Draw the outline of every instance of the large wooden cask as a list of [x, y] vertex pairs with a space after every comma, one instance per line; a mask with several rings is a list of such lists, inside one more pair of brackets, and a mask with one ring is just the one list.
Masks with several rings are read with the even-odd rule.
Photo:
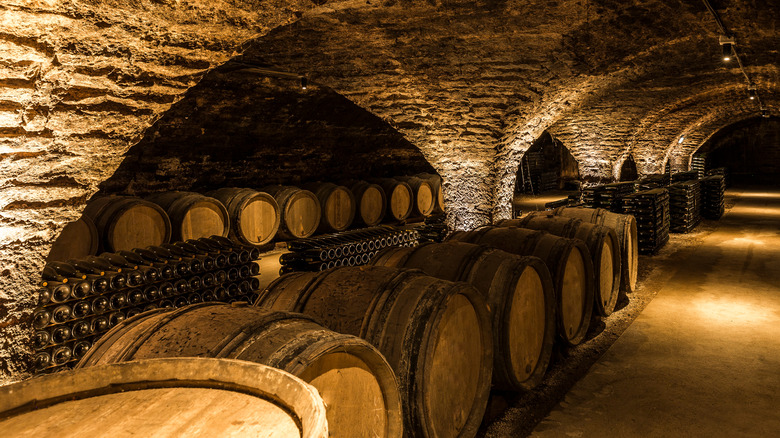
[[325, 407], [315, 388], [284, 371], [250, 362], [223, 359], [177, 358], [136, 361], [100, 366], [38, 377], [0, 388], [0, 429], [7, 437], [82, 437], [95, 436], [118, 437], [234, 437], [257, 436], [272, 438], [325, 438], [329, 437]]
[[386, 198], [386, 219], [390, 221], [399, 222], [405, 220], [412, 214], [414, 207], [414, 194], [411, 188], [407, 183], [391, 178], [385, 178], [374, 181], [383, 188]]
[[638, 241], [638, 232], [636, 220], [633, 215], [613, 213], [601, 208], [567, 207], [561, 207], [553, 211], [555, 215], [576, 218], [588, 222], [606, 226], [614, 229], [620, 242], [621, 254], [621, 291], [632, 293], [636, 288], [638, 273], [639, 250]]
[[368, 227], [375, 226], [381, 223], [385, 216], [387, 199], [384, 191], [381, 186], [364, 181], [357, 181], [350, 185], [356, 204], [356, 211], [355, 222]]
[[279, 205], [281, 213], [281, 222], [278, 235], [284, 239], [299, 239], [308, 237], [314, 234], [320, 225], [321, 217], [321, 204], [316, 195], [309, 191], [292, 186], [278, 186], [267, 186], [261, 189], [274, 197]]
[[290, 373], [316, 387], [326, 404], [329, 429], [332, 436], [349, 437], [396, 437], [401, 435], [402, 423], [400, 397], [394, 373], [382, 355], [367, 342], [357, 337], [333, 332], [322, 327], [304, 315], [270, 311], [250, 306], [234, 306], [216, 303], [202, 303], [174, 310], [164, 309], [139, 315], [120, 324], [100, 339], [79, 363], [80, 367], [142, 359], [168, 357], [210, 357], [246, 360], [274, 367]]
[[99, 247], [99, 236], [98, 231], [92, 220], [86, 216], [82, 217], [65, 225], [60, 234], [54, 242], [47, 258], [47, 262], [56, 261], [66, 261], [72, 259], [80, 259], [88, 256], [97, 254]]
[[405, 434], [416, 437], [474, 437], [485, 410], [490, 388], [493, 349], [490, 321], [485, 300], [479, 292], [466, 283], [455, 283], [430, 277], [417, 270], [400, 269], [372, 266], [338, 268], [319, 273], [297, 273], [284, 275], [267, 287], [257, 300], [256, 305], [272, 309], [300, 312], [312, 316], [330, 329], [364, 338], [380, 350], [396, 372], [402, 399]]
[[600, 316], [608, 316], [613, 312], [619, 297], [621, 273], [621, 258], [619, 242], [616, 233], [612, 228], [585, 222], [579, 219], [556, 216], [541, 212], [534, 212], [521, 218], [502, 221], [496, 225], [503, 226], [511, 226], [546, 231], [557, 236], [578, 239], [582, 240], [588, 247], [594, 267], [596, 291], [594, 295], [595, 299], [595, 309]]
[[109, 196], [91, 200], [85, 208], [84, 214], [94, 222], [101, 240], [101, 250], [111, 252], [136, 248], [143, 248], [154, 245], [158, 246], [169, 242], [171, 237], [171, 224], [166, 212], [156, 204], [135, 197], [119, 196]]
[[493, 248], [454, 241], [440, 244], [428, 243], [415, 247], [393, 247], [385, 249], [372, 258], [371, 264], [379, 266], [417, 268], [429, 275], [451, 281], [467, 281], [485, 296], [491, 313], [494, 351], [493, 387], [509, 390], [532, 389], [541, 382], [550, 360], [555, 334], [555, 297], [549, 271], [543, 261], [536, 257], [521, 257]]
[[355, 198], [351, 190], [347, 187], [330, 183], [317, 182], [304, 185], [303, 188], [315, 194], [320, 203], [321, 209], [321, 218], [318, 230], [323, 233], [344, 231], [351, 225], [355, 217], [356, 211], [356, 205]]
[[420, 178], [416, 176], [399, 176], [395, 178], [407, 183], [412, 190], [414, 199], [412, 215], [418, 217], [426, 217], [432, 214], [436, 206], [436, 194], [433, 186], [428, 180]]
[[229, 235], [232, 240], [251, 246], [258, 246], [268, 243], [275, 237], [280, 226], [280, 208], [273, 196], [267, 193], [246, 188], [222, 188], [206, 194], [223, 203], [227, 210], [230, 222]]
[[155, 203], [164, 209], [168, 215], [172, 225], [172, 240], [181, 241], [215, 235], [227, 237], [230, 230], [230, 221], [228, 211], [222, 202], [215, 198], [202, 195], [198, 193], [179, 191], [169, 191], [146, 196], [146, 200]]
[[436, 202], [435, 203], [434, 213], [444, 213], [444, 204], [443, 183], [442, 178], [438, 175], [426, 173], [421, 173], [414, 176], [426, 180], [430, 183], [433, 188]]
[[543, 231], [504, 227], [484, 227], [470, 232], [455, 232], [449, 236], [448, 240], [467, 242], [494, 247], [513, 254], [538, 257], [544, 261], [550, 271], [556, 295], [556, 316], [558, 337], [568, 346], [576, 346], [584, 340], [592, 314], [594, 297], [593, 267], [587, 247], [582, 241], [558, 237]]

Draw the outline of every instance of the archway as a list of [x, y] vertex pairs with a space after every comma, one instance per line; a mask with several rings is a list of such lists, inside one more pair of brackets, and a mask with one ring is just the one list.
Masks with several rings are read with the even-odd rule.
[[624, 161], [621, 167], [620, 171], [619, 182], [632, 181], [638, 179], [638, 172], [635, 160], [634, 161], [633, 155], [629, 155]]
[[521, 159], [517, 174], [515, 193], [536, 194], [559, 190], [571, 190], [579, 188], [579, 168], [576, 160], [561, 141], [557, 141], [549, 132], [544, 132], [532, 145]]
[[767, 118], [756, 117], [741, 121], [723, 128], [710, 137], [694, 154], [692, 160], [693, 166], [697, 169], [702, 168], [706, 171], [716, 168], [726, 168], [731, 181], [746, 184], [778, 185], [780, 173], [780, 118], [774, 117]]

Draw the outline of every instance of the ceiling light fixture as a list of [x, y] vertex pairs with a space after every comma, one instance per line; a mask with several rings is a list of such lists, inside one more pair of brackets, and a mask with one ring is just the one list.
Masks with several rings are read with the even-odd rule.
[[685, 137], [683, 134], [678, 140], [678, 144], [682, 144], [685, 138]]
[[725, 63], [731, 61], [734, 51], [735, 39], [733, 36], [723, 35], [719, 35], [719, 42], [722, 48], [722, 59]]
[[755, 85], [753, 84], [749, 84], [748, 87], [749, 100], [755, 100], [757, 97], [757, 90]]

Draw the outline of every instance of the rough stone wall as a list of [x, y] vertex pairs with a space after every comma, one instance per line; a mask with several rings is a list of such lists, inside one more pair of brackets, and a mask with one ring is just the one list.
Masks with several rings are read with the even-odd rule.
[[305, 182], [322, 181], [337, 182], [352, 179], [367, 179], [434, 171], [418, 150], [385, 122], [330, 89], [310, 83], [304, 91], [298, 80], [232, 71], [232, 67], [215, 69], [209, 73], [147, 131], [142, 140], [130, 149], [115, 174], [100, 186], [104, 194], [118, 193], [143, 196], [151, 192], [170, 190], [189, 190], [204, 192], [221, 187], [260, 187], [271, 184], [297, 185]]
[[123, 153], [140, 138], [146, 128], [172, 105], [186, 90], [196, 84], [206, 69], [220, 64], [236, 54], [243, 42], [298, 18], [302, 11], [315, 6], [307, 0], [296, 1], [216, 0], [168, 1], [130, 0], [84, 1], [6, 0], [0, 6], [0, 181], [0, 286], [0, 384], [22, 376], [26, 368], [26, 325], [35, 296], [33, 284], [39, 281], [43, 261], [52, 242], [66, 222], [78, 216], [87, 198], [95, 192], [99, 183], [110, 176], [122, 160]]

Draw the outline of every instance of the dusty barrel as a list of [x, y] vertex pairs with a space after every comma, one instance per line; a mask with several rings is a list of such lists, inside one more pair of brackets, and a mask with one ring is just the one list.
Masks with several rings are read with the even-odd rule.
[[66, 261], [70, 259], [80, 259], [90, 255], [97, 254], [99, 247], [99, 237], [97, 228], [89, 217], [83, 216], [79, 219], [68, 223], [62, 230], [60, 234], [54, 242], [47, 258], [47, 262], [54, 261]]
[[412, 190], [414, 201], [412, 215], [419, 217], [419, 216], [426, 217], [432, 214], [436, 206], [436, 197], [434, 189], [432, 185], [428, 180], [413, 176], [400, 176], [395, 178], [407, 183]]
[[88, 203], [83, 213], [94, 222], [101, 239], [101, 250], [110, 252], [139, 248], [166, 243], [170, 241], [171, 233], [171, 223], [166, 213], [162, 208], [155, 204], [136, 197], [112, 196], [94, 199]]
[[584, 243], [578, 240], [558, 237], [543, 231], [504, 227], [484, 227], [474, 231], [453, 233], [448, 239], [494, 247], [513, 254], [538, 257], [544, 261], [551, 274], [556, 295], [556, 316], [558, 337], [566, 344], [572, 346], [577, 345], [583, 341], [590, 323], [594, 300], [593, 267], [588, 250]]
[[233, 437], [256, 436], [279, 438], [327, 438], [328, 430], [324, 405], [315, 388], [286, 372], [250, 362], [200, 358], [146, 360], [100, 366], [43, 376], [0, 388], [0, 428], [6, 436], [80, 436]]
[[271, 311], [249, 306], [233, 306], [215, 303], [203, 303], [172, 310], [163, 310], [141, 314], [122, 323], [100, 339], [79, 363], [81, 367], [143, 359], [169, 357], [207, 357], [237, 359], [260, 363], [291, 373], [315, 387], [325, 401], [330, 432], [333, 436], [354, 437], [396, 437], [401, 435], [402, 427], [400, 398], [394, 373], [382, 355], [367, 342], [357, 337], [333, 332], [322, 327], [303, 315]]
[[311, 183], [303, 186], [303, 188], [315, 194], [320, 203], [321, 209], [321, 218], [318, 230], [324, 232], [342, 231], [348, 228], [354, 220], [356, 211], [355, 198], [352, 193], [347, 187], [330, 183]]
[[402, 221], [408, 218], [412, 213], [414, 206], [414, 194], [411, 188], [407, 183], [391, 178], [376, 179], [376, 183], [382, 187], [386, 197], [386, 219], [393, 221]]
[[363, 181], [358, 181], [351, 185], [351, 190], [355, 199], [356, 205], [356, 214], [355, 221], [359, 224], [367, 226], [375, 226], [381, 223], [385, 216], [387, 203], [385, 193], [381, 186]]
[[402, 398], [405, 434], [417, 437], [474, 437], [482, 418], [489, 394], [493, 350], [489, 316], [484, 297], [467, 283], [454, 283], [424, 275], [421, 271], [371, 266], [338, 268], [319, 273], [296, 273], [283, 276], [267, 287], [258, 299], [256, 305], [272, 309], [300, 312], [312, 316], [332, 330], [362, 337], [381, 350], [396, 373]]
[[432, 185], [434, 192], [436, 203], [435, 201], [435, 206], [434, 213], [440, 213], [444, 212], [444, 206], [443, 183], [442, 178], [438, 175], [426, 173], [421, 173], [414, 176], [428, 181]]
[[494, 351], [493, 385], [508, 390], [531, 389], [541, 382], [550, 360], [555, 334], [555, 299], [551, 278], [547, 267], [539, 258], [516, 256], [494, 248], [454, 241], [440, 244], [430, 243], [414, 247], [394, 247], [385, 249], [372, 258], [371, 264], [379, 266], [417, 268], [429, 275], [451, 281], [467, 281], [485, 296], [491, 313]]
[[285, 239], [297, 239], [309, 237], [318, 229], [321, 219], [321, 207], [320, 202], [317, 197], [312, 192], [292, 186], [268, 186], [261, 189], [261, 190], [270, 194], [275, 198], [280, 208], [281, 214], [281, 221], [278, 236]]
[[619, 214], [610, 212], [604, 209], [597, 209], [577, 207], [561, 207], [554, 211], [554, 215], [576, 218], [588, 222], [606, 226], [614, 229], [620, 242], [621, 256], [621, 291], [632, 292], [636, 289], [639, 256], [638, 251], [638, 232], [636, 220], [633, 215]]
[[229, 215], [223, 203], [218, 199], [191, 192], [171, 191], [149, 195], [146, 200], [155, 203], [165, 210], [168, 215], [172, 225], [172, 240], [181, 241], [215, 235], [227, 237], [230, 229]]
[[230, 222], [229, 235], [231, 239], [244, 244], [255, 246], [259, 246], [269, 242], [274, 238], [279, 228], [280, 220], [280, 208], [273, 196], [269, 194], [246, 188], [222, 188], [206, 194], [218, 200], [226, 207]]
[[595, 298], [595, 309], [600, 316], [608, 316], [613, 312], [618, 299], [621, 274], [621, 258], [618, 238], [614, 230], [608, 227], [584, 222], [578, 219], [551, 215], [544, 213], [532, 213], [522, 218], [502, 221], [497, 224], [501, 226], [512, 226], [546, 231], [561, 237], [580, 239], [586, 244], [590, 253], [594, 268], [596, 290], [594, 294]]

